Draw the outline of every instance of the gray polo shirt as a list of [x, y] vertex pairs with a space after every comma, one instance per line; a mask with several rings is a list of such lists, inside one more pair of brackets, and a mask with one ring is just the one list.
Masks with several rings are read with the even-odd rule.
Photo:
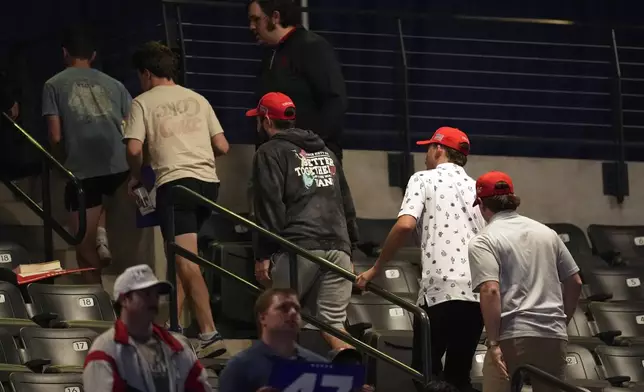
[[574, 259], [555, 231], [536, 221], [513, 212], [501, 212], [492, 217], [489, 223], [469, 244], [469, 258], [474, 291], [478, 292], [482, 284], [488, 281], [498, 281], [500, 286], [501, 306], [501, 319], [500, 340], [525, 337], [557, 338], [567, 340], [566, 323], [561, 282], [579, 271]]

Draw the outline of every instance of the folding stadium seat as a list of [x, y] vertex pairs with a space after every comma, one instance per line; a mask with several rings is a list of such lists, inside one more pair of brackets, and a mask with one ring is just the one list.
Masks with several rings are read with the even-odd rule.
[[580, 301], [570, 322], [567, 327], [568, 337], [575, 337], [590, 338], [594, 335], [590, 327], [588, 318], [586, 314], [588, 305], [585, 301]]
[[10, 375], [10, 384], [13, 392], [83, 392], [82, 374], [48, 374], [26, 373], [14, 373]]
[[[371, 260], [377, 257], [386, 238], [389, 232], [395, 223], [396, 219], [370, 219], [358, 218], [357, 223], [360, 235], [360, 243], [357, 245], [360, 252], [356, 252], [353, 256], [354, 260]], [[420, 249], [413, 236], [410, 236], [402, 248], [394, 255], [394, 260], [408, 261], [416, 264], [420, 263]]]
[[116, 318], [109, 294], [99, 285], [52, 285], [31, 283], [27, 288], [32, 301], [33, 310], [35, 317], [50, 317], [56, 327], [74, 327], [95, 329], [100, 332], [112, 327]]
[[635, 265], [644, 263], [644, 226], [619, 226], [597, 225], [590, 225], [588, 228], [588, 234], [594, 250], [597, 255], [611, 264], [619, 264], [626, 263], [629, 265]]
[[587, 286], [587, 298], [591, 300], [595, 299], [600, 300], [609, 299], [613, 301], [631, 301], [644, 300], [644, 264], [640, 267], [609, 267], [595, 268], [584, 275], [584, 282]]
[[[38, 325], [29, 317], [28, 307], [23, 300], [23, 296], [18, 287], [10, 283], [0, 281], [0, 328], [10, 329], [15, 332], [14, 335], [17, 336], [18, 329], [25, 326], [34, 326]], [[40, 322], [39, 318], [34, 318], [35, 321]]]
[[[373, 385], [376, 391], [414, 391], [415, 387], [411, 377], [408, 373], [401, 370], [383, 361], [367, 356], [365, 361], [366, 365], [366, 379], [368, 384]], [[365, 334], [363, 341], [373, 347], [385, 353], [395, 359], [411, 367], [413, 341], [413, 331], [387, 330], [375, 330], [375, 329]]]
[[627, 338], [632, 341], [632, 338], [644, 338], [644, 301], [639, 301], [635, 302], [590, 302], [589, 307], [590, 315], [598, 333], [598, 337], [609, 344], [615, 344], [615, 338], [619, 336], [620, 340]]
[[567, 379], [572, 380], [602, 380], [602, 375], [595, 360], [591, 351], [586, 347], [574, 344], [568, 344], [567, 348], [566, 361], [567, 365], [565, 374]]
[[27, 264], [31, 263], [29, 255], [25, 248], [15, 243], [5, 242], [0, 242], [0, 268], [11, 269], [11, 270], [18, 266], [22, 264]]
[[[406, 310], [372, 293], [366, 292], [361, 295], [352, 295], [347, 311], [347, 328], [351, 331], [353, 327], [366, 329], [371, 328], [378, 331], [412, 331], [413, 321], [413, 315]], [[416, 295], [412, 296], [401, 296], [414, 304]], [[358, 336], [353, 335], [360, 338], [360, 333]]]
[[[403, 261], [392, 261], [386, 264], [385, 271], [372, 281], [375, 284], [394, 294], [407, 294], [416, 295], [419, 290], [419, 281], [421, 274], [420, 268], [416, 265]], [[373, 266], [373, 262], [369, 261], [356, 261], [354, 264], [356, 275], [366, 271]]]
[[605, 378], [615, 386], [618, 384], [628, 382], [644, 382], [644, 376], [644, 346], [635, 345], [626, 347], [622, 346], [618, 347], [612, 346], [598, 346], [595, 351], [601, 364], [601, 370]]
[[592, 250], [589, 244], [585, 234], [582, 229], [572, 224], [566, 223], [551, 223], [546, 225], [556, 232], [562, 240], [574, 258], [581, 271], [582, 277], [584, 276], [584, 271], [594, 268], [601, 267], [605, 267], [606, 263], [600, 258], [592, 254]]
[[20, 332], [20, 338], [26, 354], [27, 366], [34, 367], [29, 364], [35, 362], [47, 361], [47, 363], [42, 365], [53, 367], [55, 371], [82, 371], [85, 358], [94, 340], [99, 334], [95, 331], [84, 328], [76, 328], [54, 329], [31, 327], [25, 327]]

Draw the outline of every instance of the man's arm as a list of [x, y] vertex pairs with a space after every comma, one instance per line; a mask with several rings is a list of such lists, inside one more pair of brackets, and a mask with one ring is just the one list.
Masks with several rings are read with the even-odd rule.
[[54, 87], [50, 84], [46, 83], [43, 88], [42, 101], [42, 114], [46, 120], [48, 135], [52, 153], [58, 159], [64, 160], [64, 155], [63, 150], [60, 145], [62, 138], [62, 127], [58, 104]]
[[219, 377], [218, 392], [232, 392], [251, 391], [251, 388], [245, 364], [238, 358], [232, 357], [224, 368]]
[[224, 135], [224, 131], [215, 113], [213, 108], [209, 104], [210, 112], [208, 118], [208, 124], [209, 134], [211, 138], [211, 143], [213, 150], [214, 154], [216, 157], [224, 155], [229, 151], [229, 144], [227, 140]]
[[[284, 227], [286, 223], [286, 206], [283, 201], [283, 191], [285, 184], [285, 170], [280, 163], [277, 156], [268, 151], [265, 147], [256, 152], [253, 165], [254, 208], [256, 223], [267, 230], [278, 234]], [[267, 259], [278, 250], [277, 245], [267, 240], [262, 236], [258, 236], [258, 245], [256, 258], [260, 260]]]
[[359, 240], [359, 232], [357, 222], [356, 212], [351, 193], [342, 167], [337, 160], [335, 165], [338, 176], [342, 200], [349, 238], [352, 244], [356, 244]]
[[126, 143], [126, 156], [131, 175], [136, 180], [141, 181], [141, 168], [143, 164], [143, 146], [146, 136], [146, 127], [144, 111], [142, 104], [138, 101], [134, 100], [125, 124], [123, 141]]
[[557, 246], [557, 266], [559, 278], [563, 285], [563, 295], [564, 309], [567, 319], [566, 323], [568, 324], [572, 318], [577, 307], [582, 287], [582, 282], [579, 273], [579, 269], [571, 254], [563, 242], [556, 233], [553, 232]]
[[499, 264], [495, 253], [486, 238], [479, 235], [472, 240], [468, 246], [468, 252], [472, 281], [473, 292], [480, 292], [480, 305], [488, 340], [491, 342], [498, 342], [500, 337], [501, 311], [501, 305], [499, 281]]
[[122, 388], [126, 388], [125, 382], [120, 377], [114, 366], [116, 366], [114, 359], [103, 351], [97, 350], [89, 352], [85, 360], [82, 377], [84, 387], [93, 392], [109, 392]]
[[417, 175], [413, 175], [409, 180], [398, 216], [398, 220], [391, 230], [386, 239], [381, 252], [374, 266], [376, 271], [380, 271], [384, 266], [388, 262], [394, 257], [396, 253], [404, 244], [410, 234], [416, 229], [417, 221], [421, 216], [424, 208], [424, 204], [427, 197], [427, 192], [429, 192], [422, 178]]
[[347, 108], [347, 98], [346, 87], [341, 67], [333, 48], [327, 41], [320, 39], [306, 46], [302, 54], [302, 71], [312, 90], [316, 102], [319, 106], [319, 117], [320, 125], [314, 130], [324, 141], [334, 136], [342, 131], [344, 114]]

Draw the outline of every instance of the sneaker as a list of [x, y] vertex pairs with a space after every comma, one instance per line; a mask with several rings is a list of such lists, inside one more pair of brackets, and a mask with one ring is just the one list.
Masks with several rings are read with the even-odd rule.
[[224, 341], [222, 337], [219, 333], [215, 333], [215, 335], [210, 339], [206, 340], [199, 338], [199, 345], [196, 350], [199, 359], [219, 357], [227, 351]]
[[96, 249], [100, 260], [104, 266], [108, 266], [111, 262], [112, 260], [112, 256], [108, 246], [107, 240], [105, 239], [98, 238], [97, 240]]

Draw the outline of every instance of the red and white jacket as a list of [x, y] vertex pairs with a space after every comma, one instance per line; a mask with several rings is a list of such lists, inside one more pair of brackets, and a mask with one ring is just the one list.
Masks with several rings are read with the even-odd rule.
[[[155, 387], [151, 372], [147, 366], [142, 366], [146, 360], [140, 356], [134, 343], [128, 334], [126, 326], [119, 320], [114, 327], [102, 334], [94, 341], [85, 361], [83, 375], [83, 384], [86, 391], [96, 392], [127, 391], [136, 390], [150, 392], [155, 392]], [[192, 348], [188, 346], [163, 328], [153, 325], [153, 332], [162, 343], [163, 352], [168, 364], [169, 380], [176, 380], [169, 385], [169, 392], [208, 392], [213, 391], [207, 380], [206, 371], [198, 360]]]

